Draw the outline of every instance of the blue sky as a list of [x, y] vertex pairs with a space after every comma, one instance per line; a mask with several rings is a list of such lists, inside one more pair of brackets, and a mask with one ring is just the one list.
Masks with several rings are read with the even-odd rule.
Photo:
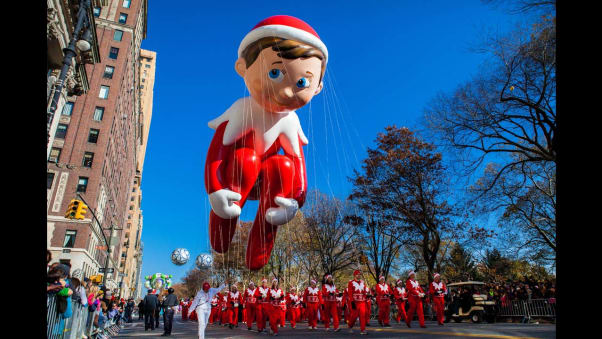
[[[157, 51], [157, 61], [153, 113], [142, 179], [144, 225], [142, 239], [144, 243], [143, 276], [159, 272], [173, 275], [176, 283], [191, 267], [197, 254], [209, 251], [207, 228], [209, 206], [203, 182], [204, 160], [214, 131], [207, 126], [207, 122], [220, 115], [237, 99], [247, 94], [243, 81], [234, 71], [237, 49], [244, 35], [260, 20], [272, 15], [283, 14], [295, 16], [307, 22], [317, 31], [329, 50], [329, 61], [324, 81], [324, 90], [307, 106], [296, 111], [310, 143], [305, 148], [309, 186], [340, 198], [348, 197], [351, 188], [347, 179], [365, 156], [365, 147], [372, 147], [376, 134], [389, 125], [417, 127], [424, 106], [438, 91], [450, 91], [473, 75], [485, 57], [471, 51], [486, 31], [509, 31], [518, 18], [475, 1], [381, 1], [377, 2], [355, 1], [246, 1], [212, 2], [182, 1], [149, 1], [147, 38], [142, 42], [142, 48]], [[186, 247], [191, 253], [191, 262], [179, 268], [171, 263], [169, 257], [172, 249]], [[242, 220], [252, 220], [258, 204], [249, 201], [243, 210]]]

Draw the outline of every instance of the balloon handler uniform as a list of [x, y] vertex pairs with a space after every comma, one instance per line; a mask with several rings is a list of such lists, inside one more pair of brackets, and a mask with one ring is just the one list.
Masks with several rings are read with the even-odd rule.
[[425, 295], [424, 291], [420, 285], [415, 279], [415, 274], [412, 270], [409, 275], [410, 277], [406, 283], [406, 289], [408, 293], [409, 297], [409, 301], [410, 307], [407, 316], [406, 323], [408, 327], [411, 327], [410, 323], [413, 320], [414, 312], [417, 312], [419, 320], [420, 327], [426, 328], [424, 318], [422, 299]]
[[403, 316], [404, 322], [407, 318], [405, 309], [405, 305], [407, 300], [407, 294], [404, 286], [402, 280], [397, 280], [397, 287], [393, 291], [395, 302], [397, 306], [398, 313], [397, 314], [396, 320], [398, 324]]
[[349, 281], [347, 286], [348, 294], [348, 305], [350, 310], [350, 314], [348, 324], [351, 333], [356, 320], [359, 318], [360, 324], [361, 334], [368, 334], [365, 332], [366, 322], [366, 313], [369, 312], [367, 302], [369, 291], [368, 287], [363, 280], [359, 280], [360, 271], [356, 270], [354, 273], [354, 280]]
[[245, 291], [243, 298], [244, 306], [246, 317], [246, 321], [248, 329], [250, 331], [255, 320], [259, 325], [259, 317], [258, 319], [259, 314], [257, 310], [258, 308], [258, 296], [259, 292], [252, 282]]
[[[326, 66], [328, 51], [316, 32], [306, 23], [292, 16], [278, 15], [263, 20], [248, 33], [240, 44], [235, 69], [244, 80], [251, 95], [237, 100], [220, 116], [209, 122], [209, 127], [216, 131], [209, 147], [205, 165], [205, 185], [211, 207], [209, 222], [210, 243], [215, 252], [222, 253], [227, 251], [233, 238], [239, 216], [247, 200], [259, 200], [259, 207], [248, 238], [245, 262], [249, 270], [258, 270], [268, 262], [276, 237], [277, 227], [290, 221], [305, 201], [307, 189], [306, 166], [302, 146], [309, 144], [295, 110], [307, 104], [323, 87], [322, 76]], [[279, 45], [281, 41], [298, 42], [295, 48], [305, 48], [312, 53], [308, 58], [286, 53], [286, 48]], [[270, 45], [257, 42], [266, 40], [277, 41]], [[260, 54], [253, 54], [258, 48]]]
[[198, 318], [198, 330], [199, 338], [203, 339], [205, 334], [205, 329], [208, 322], [211, 311], [211, 300], [215, 295], [226, 287], [226, 284], [222, 284], [219, 288], [210, 288], [209, 283], [205, 282], [202, 289], [197, 293], [193, 301], [190, 309], [196, 311]]
[[[439, 325], [444, 325], [444, 309], [445, 305], [444, 298], [447, 293], [446, 285], [443, 282], [439, 281], [440, 282], [433, 281], [429, 288], [429, 293], [432, 297], [434, 306], [436, 310], [437, 320]], [[440, 275], [438, 273], [433, 276], [436, 281], [438, 277], [440, 281]]]
[[316, 285], [316, 281], [311, 279], [311, 284], [314, 286], [308, 286], [304, 292], [304, 299], [307, 306], [307, 316], [309, 329], [317, 329], [318, 311], [319, 306], [323, 303], [321, 294], [319, 289]]
[[[266, 325], [266, 321], [269, 316], [271, 308], [269, 297], [270, 287], [259, 286], [257, 290], [258, 305], [257, 306], [257, 323], [258, 331], [260, 332], [264, 330]], [[267, 279], [263, 279], [261, 284], [267, 283]]]
[[[322, 319], [325, 325], [326, 330], [329, 330], [330, 323], [330, 319], [332, 316], [333, 326], [335, 331], [339, 331], [339, 311], [337, 305], [337, 296], [339, 293], [335, 285], [327, 282], [322, 285], [322, 298], [324, 302], [323, 316]], [[326, 278], [328, 282], [328, 279], [332, 279], [332, 275], [328, 274]]]
[[276, 335], [278, 334], [278, 327], [282, 325], [283, 319], [286, 312], [286, 302], [285, 293], [279, 288], [270, 288], [269, 297], [271, 308], [269, 312], [269, 320], [270, 328], [273, 334]]
[[300, 320], [301, 302], [301, 298], [296, 294], [296, 288], [291, 289], [295, 292], [289, 293], [286, 298], [287, 300], [287, 310], [289, 314], [289, 321], [293, 329], [297, 328], [296, 327], [296, 323]]
[[380, 276], [379, 280], [381, 281], [376, 286], [376, 295], [378, 307], [378, 321], [381, 326], [390, 326], [390, 305], [391, 303], [390, 298], [392, 291], [388, 284], [385, 281], [385, 276]]
[[219, 321], [220, 312], [219, 303], [220, 298], [221, 300], [221, 295], [222, 294], [218, 293], [211, 300], [211, 311], [209, 320], [209, 324], [212, 324], [218, 321]]
[[231, 329], [234, 326], [238, 327], [238, 316], [239, 306], [242, 302], [241, 300], [242, 296], [239, 291], [234, 292], [230, 291], [227, 295], [227, 303], [226, 316], [227, 322], [230, 326]]

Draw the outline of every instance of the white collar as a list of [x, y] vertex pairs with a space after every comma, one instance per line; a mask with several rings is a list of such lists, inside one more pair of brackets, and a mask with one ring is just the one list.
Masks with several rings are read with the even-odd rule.
[[356, 291], [363, 291], [364, 289], [364, 285], [363, 280], [360, 280], [360, 281], [358, 284], [356, 280], [352, 280], [352, 284], [354, 287]]
[[337, 286], [333, 285], [326, 284], [324, 285], [327, 291], [330, 292], [334, 292], [336, 291], [336, 287]]
[[267, 112], [250, 97], [245, 97], [238, 100], [220, 116], [208, 123], [209, 127], [216, 130], [223, 122], [228, 121], [223, 138], [223, 145], [230, 145], [250, 131], [255, 130], [255, 139], [256, 151], [260, 157], [271, 147], [278, 138], [286, 152], [299, 156], [301, 155], [299, 141], [299, 137], [304, 145], [308, 145], [308, 140], [303, 131], [298, 117], [295, 111], [280, 113], [273, 113]]
[[309, 293], [312, 294], [317, 294], [318, 292], [319, 291], [317, 285], [316, 288], [312, 288], [310, 285], [308, 288]]
[[439, 283], [437, 283], [433, 281], [432, 283], [435, 288], [437, 289], [441, 289], [443, 288], [443, 284], [441, 280]]

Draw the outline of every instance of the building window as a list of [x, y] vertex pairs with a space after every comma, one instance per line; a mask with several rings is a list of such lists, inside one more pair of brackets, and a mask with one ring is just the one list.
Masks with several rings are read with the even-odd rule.
[[97, 143], [98, 138], [99, 134], [99, 130], [97, 129], [90, 129], [89, 134], [88, 142], [93, 143]]
[[150, 64], [145, 64], [145, 68], [150, 68]]
[[119, 48], [111, 47], [110, 49], [109, 58], [113, 59], [117, 59], [118, 54], [119, 50]]
[[104, 78], [112, 79], [114, 73], [114, 69], [116, 69], [112, 66], [108, 66], [108, 64], [105, 68], [104, 72], [103, 77]]
[[51, 172], [47, 172], [47, 189], [51, 189], [53, 182], [55, 174]]
[[98, 121], [102, 121], [104, 113], [104, 107], [96, 107], [94, 113], [93, 120]]
[[82, 166], [87, 167], [92, 167], [93, 160], [94, 156], [94, 153], [92, 152], [85, 152], [82, 163]]
[[69, 248], [73, 248], [75, 242], [76, 234], [77, 236], [77, 231], [73, 230], [67, 230], [65, 234], [65, 237], [63, 247]]
[[56, 131], [55, 138], [60, 139], [64, 139], [66, 135], [68, 127], [68, 125], [66, 124], [61, 124], [59, 123]]
[[99, 98], [103, 99], [107, 99], [109, 95], [109, 91], [110, 87], [108, 86], [101, 85], [100, 87]]
[[116, 41], [122, 41], [123, 31], [119, 30], [115, 30], [113, 39]]
[[74, 104], [73, 102], [66, 102], [64, 106], [62, 111], [62, 115], [71, 116]]
[[126, 8], [130, 8], [131, 2], [131, 0], [124, 0], [122, 4], [122, 7]]
[[51, 162], [58, 163], [61, 152], [61, 149], [59, 148], [52, 148], [50, 154], [48, 161]]
[[88, 178], [86, 177], [79, 177], [77, 188], [77, 192], [85, 193], [87, 188], [88, 182]]
[[120, 13], [119, 18], [119, 23], [124, 24], [126, 23], [127, 19], [127, 14], [123, 13]]
[[141, 85], [140, 88], [143, 89], [144, 89], [144, 85]]
[[93, 14], [95, 17], [99, 17], [99, 16], [101, 12], [101, 7], [94, 7], [93, 10]]

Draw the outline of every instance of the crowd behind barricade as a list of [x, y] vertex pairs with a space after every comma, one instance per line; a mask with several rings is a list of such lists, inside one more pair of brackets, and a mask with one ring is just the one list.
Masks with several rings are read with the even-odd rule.
[[[132, 322], [132, 318], [136, 305], [133, 298], [126, 300], [118, 296], [113, 295], [112, 291], [87, 277], [83, 277], [80, 269], [71, 272], [70, 264], [54, 263], [48, 266], [47, 277], [47, 338], [105, 338], [118, 333], [124, 322]], [[47, 251], [47, 263], [51, 262], [51, 254]]]
[[487, 284], [485, 288], [490, 299], [505, 305], [510, 301], [515, 300], [521, 300], [525, 301], [535, 299], [547, 299], [555, 303], [556, 293], [555, 281], [536, 281], [528, 279], [525, 279], [521, 281], [514, 281], [494, 283]]

